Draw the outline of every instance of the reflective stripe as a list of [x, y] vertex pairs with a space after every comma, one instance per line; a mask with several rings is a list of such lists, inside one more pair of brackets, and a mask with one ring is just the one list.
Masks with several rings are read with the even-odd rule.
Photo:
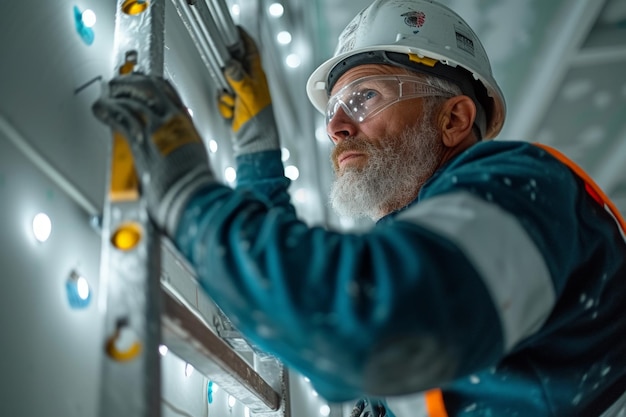
[[534, 145], [539, 147], [546, 151], [572, 170], [575, 174], [585, 182], [587, 193], [591, 195], [613, 218], [616, 222], [623, 238], [626, 240], [626, 222], [614, 204], [603, 191], [585, 171], [574, 162], [559, 151], [546, 145], [538, 143], [534, 143]]
[[519, 341], [539, 328], [547, 318], [555, 303], [555, 292], [549, 272], [541, 253], [514, 216], [494, 204], [489, 203], [468, 192], [460, 192], [433, 197], [411, 207], [397, 217], [398, 220], [412, 222], [441, 235], [453, 242], [467, 257], [481, 276], [499, 313], [504, 337], [505, 349], [508, 350]]
[[424, 393], [413, 394], [405, 396], [386, 398], [386, 408], [396, 417], [448, 417], [445, 407], [441, 390], [437, 389], [433, 389]]

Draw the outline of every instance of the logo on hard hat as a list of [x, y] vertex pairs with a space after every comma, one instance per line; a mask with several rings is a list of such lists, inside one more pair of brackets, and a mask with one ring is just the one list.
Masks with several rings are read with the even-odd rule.
[[[406, 25], [411, 27], [420, 28], [424, 25], [426, 18], [425, 12], [419, 11], [411, 11], [401, 15], [404, 19]], [[414, 31], [414, 33], [418, 33], [419, 29]]]

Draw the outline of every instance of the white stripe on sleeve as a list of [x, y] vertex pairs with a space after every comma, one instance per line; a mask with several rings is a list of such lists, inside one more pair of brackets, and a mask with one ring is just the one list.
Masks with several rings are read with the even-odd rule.
[[441, 235], [456, 244], [474, 266], [484, 281], [499, 312], [505, 339], [505, 347], [507, 351], [519, 341], [533, 333], [544, 323], [555, 303], [555, 292], [549, 271], [539, 250], [515, 217], [495, 204], [488, 203], [468, 192], [461, 191], [456, 193], [433, 197], [411, 207], [396, 217], [397, 220], [414, 223]]
[[396, 397], [390, 397], [386, 398], [386, 403], [388, 410], [392, 412], [395, 417], [429, 417], [424, 393], [418, 393], [416, 394], [412, 394]]

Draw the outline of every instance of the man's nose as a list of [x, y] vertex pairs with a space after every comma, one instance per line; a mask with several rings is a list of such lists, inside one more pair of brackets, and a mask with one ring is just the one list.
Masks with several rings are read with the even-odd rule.
[[338, 106], [332, 118], [327, 125], [327, 133], [332, 141], [335, 145], [349, 137], [355, 136], [358, 129], [357, 123], [347, 114], [343, 106]]

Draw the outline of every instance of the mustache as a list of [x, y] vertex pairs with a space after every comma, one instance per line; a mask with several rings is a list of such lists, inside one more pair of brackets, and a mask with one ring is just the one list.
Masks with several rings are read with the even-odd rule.
[[350, 137], [345, 139], [339, 143], [332, 149], [331, 154], [331, 159], [336, 171], [338, 168], [338, 157], [343, 153], [349, 151], [354, 151], [366, 153], [366, 154], [370, 152], [373, 146], [373, 145], [365, 140], [354, 137]]

